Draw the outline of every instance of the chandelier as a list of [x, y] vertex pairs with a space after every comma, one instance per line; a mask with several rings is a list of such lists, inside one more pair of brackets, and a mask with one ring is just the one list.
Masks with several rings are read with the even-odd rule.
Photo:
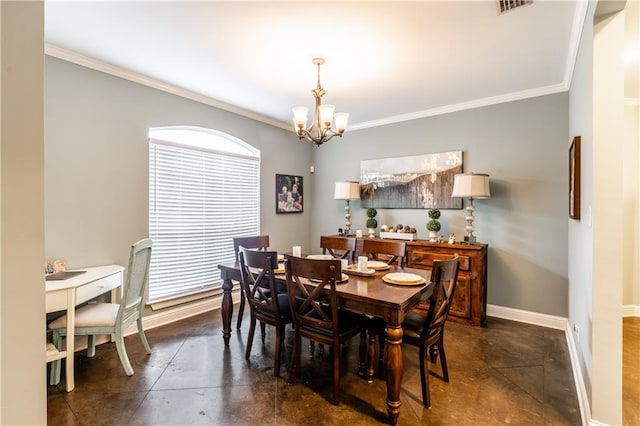
[[[346, 129], [349, 113], [334, 113], [335, 105], [321, 104], [321, 98], [327, 92], [321, 87], [320, 80], [320, 66], [326, 61], [322, 58], [315, 58], [311, 61], [318, 67], [318, 75], [317, 88], [312, 91], [315, 101], [315, 109], [314, 118], [310, 126], [307, 128], [308, 114], [309, 108], [300, 106], [292, 108], [294, 128], [300, 140], [305, 138], [319, 146], [336, 136], [341, 137]], [[332, 121], [335, 121], [335, 131], [332, 127]]]

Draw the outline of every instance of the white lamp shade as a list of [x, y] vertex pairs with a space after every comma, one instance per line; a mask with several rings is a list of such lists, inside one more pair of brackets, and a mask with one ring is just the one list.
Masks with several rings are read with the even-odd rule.
[[484, 199], [490, 197], [489, 176], [488, 174], [473, 173], [465, 173], [463, 174], [456, 174], [454, 177], [454, 185], [451, 197]]
[[325, 127], [330, 127], [333, 120], [333, 115], [336, 106], [328, 104], [323, 104], [318, 107], [319, 111], [319, 119], [321, 124]]
[[347, 113], [342, 112], [334, 114], [334, 118], [336, 127], [338, 133], [343, 133], [346, 129], [348, 121], [349, 114]]
[[301, 129], [305, 128], [307, 123], [308, 117], [308, 107], [295, 107], [292, 109], [293, 115], [293, 119], [296, 129]]
[[336, 182], [335, 185], [334, 199], [343, 200], [353, 200], [360, 199], [359, 182], [349, 181], [343, 182]]

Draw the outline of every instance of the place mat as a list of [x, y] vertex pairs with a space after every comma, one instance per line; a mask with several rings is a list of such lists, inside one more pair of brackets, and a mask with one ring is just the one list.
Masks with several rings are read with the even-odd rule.
[[375, 272], [375, 269], [366, 269], [365, 271], [361, 271], [357, 269], [357, 265], [350, 265], [346, 267], [348, 268], [343, 269], [343, 271], [349, 274], [372, 277]]
[[284, 274], [285, 272], [285, 268], [284, 264], [278, 264], [278, 268], [273, 270], [274, 274]]
[[384, 262], [380, 261], [368, 261], [367, 264], [367, 268], [376, 270], [377, 271], [386, 270], [390, 268], [390, 267], [391, 266]]
[[385, 282], [398, 285], [409, 285], [407, 286], [416, 285], [423, 285], [426, 281], [424, 278], [418, 275], [409, 273], [388, 273], [382, 277]]
[[[337, 281], [337, 283], [343, 283], [347, 281], [348, 281], [349, 278], [347, 274], [343, 273], [342, 273], [340, 281]], [[322, 282], [322, 280], [316, 279], [310, 279], [310, 281], [315, 282]]]
[[307, 259], [322, 260], [332, 260], [334, 259], [332, 255], [326, 254], [313, 254], [307, 256]]

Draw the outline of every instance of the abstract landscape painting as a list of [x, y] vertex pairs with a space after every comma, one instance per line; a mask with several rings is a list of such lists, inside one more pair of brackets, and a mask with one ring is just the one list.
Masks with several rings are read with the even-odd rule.
[[451, 198], [454, 180], [454, 175], [463, 172], [462, 151], [449, 152], [361, 161], [360, 168], [361, 207], [423, 209], [434, 207], [441, 209], [462, 209], [462, 198]]

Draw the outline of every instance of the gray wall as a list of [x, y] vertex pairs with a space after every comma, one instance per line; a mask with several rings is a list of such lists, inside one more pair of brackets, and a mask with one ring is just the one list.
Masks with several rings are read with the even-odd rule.
[[[344, 225], [344, 201], [332, 200], [334, 182], [347, 179], [359, 180], [359, 160], [463, 150], [464, 171], [489, 173], [491, 178], [491, 199], [474, 201], [476, 234], [479, 241], [489, 244], [488, 285], [488, 303], [506, 307], [566, 317], [568, 304], [567, 261], [567, 229], [568, 93], [562, 93], [363, 130], [349, 132], [341, 139], [334, 140], [314, 151], [315, 175], [314, 205], [323, 206], [322, 211], [313, 215], [312, 240], [317, 249], [320, 235], [334, 232]], [[379, 209], [379, 224], [408, 224], [417, 228], [419, 238], [427, 238], [426, 223], [428, 219], [426, 210]], [[455, 233], [459, 239], [464, 235], [466, 210], [443, 210], [441, 234]], [[358, 200], [352, 203], [352, 229], [365, 229], [366, 215]]]
[[148, 235], [148, 151], [147, 134], [150, 127], [176, 125], [193, 125], [216, 129], [237, 137], [261, 150], [261, 232], [270, 234], [272, 248], [283, 250], [295, 245], [308, 246], [312, 212], [312, 200], [306, 197], [304, 214], [275, 215], [275, 173], [303, 175], [306, 194], [313, 190], [308, 167], [312, 152], [311, 145], [302, 143], [290, 132], [205, 105], [51, 57], [46, 57], [45, 99], [46, 103], [45, 138], [45, 230], [47, 259], [66, 259], [68, 267], [81, 267], [112, 263], [126, 265], [130, 244]]
[[[489, 244], [489, 304], [567, 317], [567, 189], [568, 94], [552, 95], [347, 133], [344, 137], [318, 147], [298, 141], [292, 133], [201, 104], [53, 58], [46, 57], [45, 179], [46, 183], [46, 258], [65, 258], [71, 268], [109, 263], [125, 263], [129, 243], [147, 235], [147, 128], [176, 124], [196, 125], [225, 131], [262, 150], [262, 232], [271, 234], [273, 248], [289, 251], [292, 245], [302, 245], [305, 252], [319, 250], [319, 235], [333, 233], [344, 224], [344, 202], [333, 200], [333, 187], [336, 180], [359, 179], [359, 160], [457, 150], [463, 150], [465, 170], [491, 174], [492, 199], [476, 201], [477, 239]], [[274, 215], [274, 173], [299, 174], [305, 178], [305, 213], [298, 215]], [[379, 223], [407, 223], [419, 229], [419, 238], [426, 238], [426, 210], [380, 210]], [[464, 234], [464, 210], [443, 210], [443, 234], [455, 233], [460, 239]], [[353, 203], [353, 229], [365, 229], [365, 214], [358, 201]], [[309, 174], [309, 164], [315, 165], [315, 174]]]

